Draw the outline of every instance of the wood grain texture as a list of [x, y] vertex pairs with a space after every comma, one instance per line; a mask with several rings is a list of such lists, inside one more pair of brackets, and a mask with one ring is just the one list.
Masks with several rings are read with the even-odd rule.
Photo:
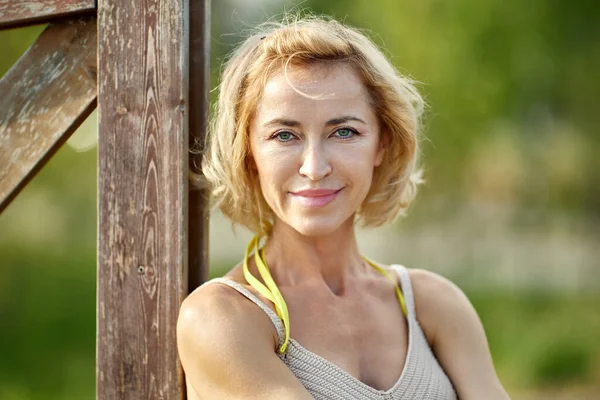
[[95, 19], [81, 19], [79, 20], [51, 25], [45, 29], [33, 45], [5, 75], [0, 81], [0, 213], [89, 115], [96, 106], [96, 52], [97, 40]]
[[55, 19], [70, 16], [78, 16], [82, 14], [95, 14], [95, 0], [0, 0], [0, 29], [19, 27], [39, 23], [50, 22]]
[[183, 399], [185, 394], [183, 373], [178, 358], [176, 338], [176, 322], [180, 305], [187, 293], [188, 233], [188, 168], [189, 118], [193, 107], [189, 101], [189, 9], [187, 0], [100, 0], [98, 4], [99, 27], [98, 32], [99, 88], [98, 209], [97, 378], [97, 400], [132, 399]]

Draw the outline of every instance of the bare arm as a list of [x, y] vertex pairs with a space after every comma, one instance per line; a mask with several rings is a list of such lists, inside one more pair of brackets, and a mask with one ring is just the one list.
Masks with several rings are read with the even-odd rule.
[[460, 400], [475, 400], [484, 398], [490, 400], [507, 400], [509, 397], [498, 378], [493, 363], [483, 326], [474, 308], [463, 292], [450, 281], [436, 274], [422, 270], [411, 270], [411, 277], [414, 293], [417, 316], [431, 347], [443, 368], [453, 383]]
[[186, 379], [200, 399], [280, 399], [305, 400], [313, 399], [289, 369], [276, 355], [272, 324], [264, 312], [231, 289], [215, 284], [200, 288], [185, 300], [180, 311], [177, 327], [177, 335], [179, 355], [186, 375]]

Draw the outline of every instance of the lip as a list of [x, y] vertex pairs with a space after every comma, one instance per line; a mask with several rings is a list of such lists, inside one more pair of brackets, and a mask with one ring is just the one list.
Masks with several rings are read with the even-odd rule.
[[306, 207], [322, 207], [332, 202], [343, 188], [339, 189], [309, 189], [296, 192], [290, 192], [293, 198]]
[[295, 192], [290, 192], [293, 194], [302, 196], [307, 197], [316, 197], [329, 195], [333, 194], [337, 192], [342, 189], [305, 189], [307, 190], [303, 190]]

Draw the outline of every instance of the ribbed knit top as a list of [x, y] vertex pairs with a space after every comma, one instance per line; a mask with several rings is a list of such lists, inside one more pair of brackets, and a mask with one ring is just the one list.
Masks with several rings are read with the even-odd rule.
[[[456, 400], [457, 396], [451, 382], [436, 359], [416, 318], [414, 300], [410, 279], [407, 269], [400, 265], [391, 265], [400, 277], [401, 290], [406, 304], [409, 341], [405, 364], [398, 380], [393, 387], [387, 390], [376, 389], [364, 383], [332, 363], [305, 348], [291, 337], [289, 343], [285, 353], [278, 355], [311, 395], [317, 400], [343, 400], [354, 399], [377, 400]], [[285, 337], [284, 324], [277, 314], [257, 297], [241, 285], [227, 278], [215, 278], [203, 284], [221, 283], [232, 287], [257, 305], [269, 316], [277, 331], [279, 343], [278, 348], [283, 344]]]

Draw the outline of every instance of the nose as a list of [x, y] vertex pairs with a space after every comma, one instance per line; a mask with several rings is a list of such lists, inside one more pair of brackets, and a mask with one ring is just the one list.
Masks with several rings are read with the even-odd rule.
[[329, 159], [325, 151], [317, 144], [308, 145], [303, 155], [302, 164], [299, 171], [300, 175], [304, 176], [313, 181], [317, 181], [323, 179], [331, 173], [332, 169]]

